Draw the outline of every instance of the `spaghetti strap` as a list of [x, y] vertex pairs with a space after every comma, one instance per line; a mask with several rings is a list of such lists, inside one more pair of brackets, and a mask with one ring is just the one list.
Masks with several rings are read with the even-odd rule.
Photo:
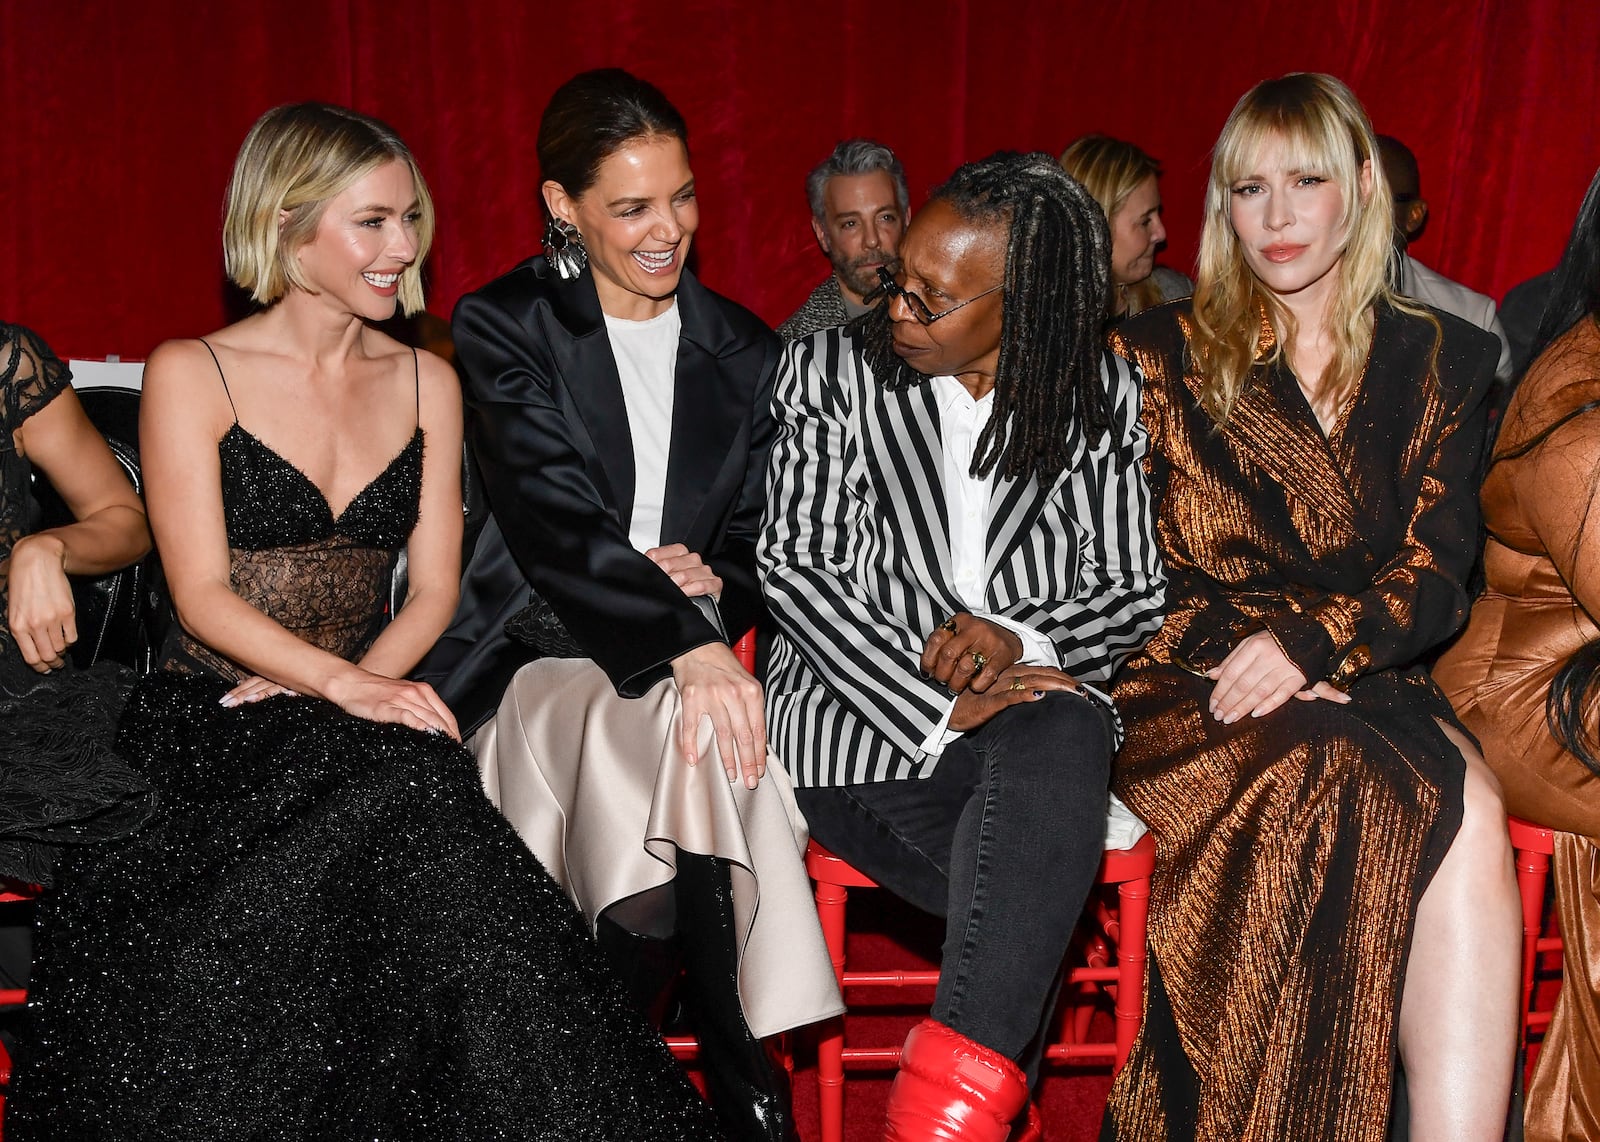
[[215, 364], [234, 417], [235, 424], [239, 423], [238, 415], [220, 363], [213, 349], [203, 337], [199, 339], [211, 355]]
[[415, 407], [417, 425], [420, 429], [420, 369], [417, 349], [412, 347], [414, 371], [414, 387]]

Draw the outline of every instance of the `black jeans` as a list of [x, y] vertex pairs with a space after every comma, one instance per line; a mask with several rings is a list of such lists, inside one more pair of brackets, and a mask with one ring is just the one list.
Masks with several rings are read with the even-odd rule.
[[795, 791], [815, 839], [909, 903], [947, 919], [942, 965], [932, 1016], [966, 1036], [1023, 1064], [1033, 1078], [1039, 1034], [1056, 990], [1061, 963], [1102, 857], [1112, 736], [1110, 716], [1100, 705], [1076, 694], [1053, 691], [1040, 700], [1011, 707], [946, 747], [931, 777]]

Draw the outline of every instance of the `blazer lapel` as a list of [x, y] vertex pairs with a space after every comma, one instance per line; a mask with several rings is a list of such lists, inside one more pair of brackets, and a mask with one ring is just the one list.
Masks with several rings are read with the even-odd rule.
[[[1272, 374], [1238, 399], [1224, 427], [1224, 434], [1245, 448], [1253, 458], [1272, 478], [1300, 499], [1315, 505], [1322, 517], [1345, 541], [1365, 549], [1368, 545], [1360, 525], [1354, 499], [1315, 418], [1297, 390], [1297, 383], [1286, 368], [1272, 367]], [[1257, 359], [1270, 355], [1275, 342], [1270, 323], [1264, 319]], [[1184, 382], [1198, 398], [1204, 384], [1196, 371], [1188, 369]]]
[[876, 437], [868, 451], [868, 461], [893, 522], [903, 525], [900, 541], [906, 558], [931, 595], [952, 612], [967, 609], [954, 595], [947, 509], [943, 479], [942, 440], [936, 394], [930, 381], [891, 392], [869, 381], [879, 397], [866, 424]]
[[601, 493], [617, 506], [618, 517], [624, 529], [630, 524], [636, 480], [632, 444], [618, 371], [591, 276], [587, 272], [571, 288], [556, 291], [557, 301], [551, 308], [569, 336], [551, 338], [556, 367], [594, 447], [600, 470], [592, 473]]
[[[997, 570], [1008, 560], [1015, 549], [1034, 529], [1047, 505], [1051, 503], [1080, 463], [1087, 444], [1080, 425], [1074, 423], [1069, 426], [1068, 459], [1061, 472], [1042, 488], [1035, 473], [1022, 480], [1003, 480], [996, 474], [992, 476], [992, 491], [989, 503], [986, 536], [987, 545], [985, 574], [986, 584], [994, 584]], [[1094, 521], [1083, 521], [1086, 528], [1096, 526]]]
[[719, 481], [741, 429], [751, 415], [751, 395], [760, 379], [762, 357], [760, 344], [742, 344], [699, 282], [685, 271], [677, 295], [682, 330], [675, 370], [671, 436], [662, 525], [662, 540], [689, 541], [704, 505], [724, 498], [708, 494]]
[[1413, 438], [1434, 439], [1443, 410], [1437, 401], [1429, 399], [1429, 361], [1436, 333], [1431, 323], [1400, 314], [1385, 304], [1378, 306], [1368, 366], [1333, 448], [1341, 472], [1351, 473], [1346, 482], [1363, 521], [1362, 534], [1383, 537], [1402, 535], [1408, 523], [1400, 500], [1382, 490], [1386, 481], [1393, 481]]

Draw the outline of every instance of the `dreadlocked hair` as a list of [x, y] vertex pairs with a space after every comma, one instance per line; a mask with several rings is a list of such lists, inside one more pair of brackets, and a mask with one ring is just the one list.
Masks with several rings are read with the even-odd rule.
[[[1056, 478], [1072, 459], [1075, 421], [1091, 446], [1109, 429], [1111, 408], [1101, 377], [1102, 323], [1109, 299], [1110, 239], [1105, 214], [1083, 186], [1066, 174], [1052, 155], [1000, 152], [961, 167], [929, 199], [946, 202], [966, 221], [983, 224], [1002, 222], [1008, 227], [1000, 347], [996, 369], [992, 415], [976, 442], [971, 475], [984, 478], [998, 465], [1003, 478], [1020, 481], [1032, 473], [1042, 482]], [[867, 363], [886, 390], [897, 391], [929, 380], [893, 353], [888, 305], [879, 305], [859, 321]]]

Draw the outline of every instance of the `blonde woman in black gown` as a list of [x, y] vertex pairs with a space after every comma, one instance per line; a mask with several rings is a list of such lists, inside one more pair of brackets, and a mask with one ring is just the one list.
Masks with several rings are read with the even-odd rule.
[[[181, 625], [160, 670], [136, 688], [118, 738], [160, 792], [164, 811], [142, 835], [63, 866], [61, 892], [43, 920], [31, 1035], [6, 1122], [7, 1139], [375, 1137], [387, 1139], [699, 1139], [715, 1135], [704, 1108], [599, 960], [573, 908], [485, 798], [449, 712], [427, 686], [402, 679], [441, 631], [455, 604], [461, 524], [459, 395], [449, 368], [380, 334], [370, 323], [421, 306], [420, 269], [433, 228], [432, 206], [411, 154], [384, 124], [336, 107], [307, 103], [269, 111], [247, 137], [234, 171], [225, 234], [228, 270], [265, 308], [205, 339], [164, 344], [147, 365], [141, 434], [152, 522]], [[410, 590], [394, 616], [384, 615], [392, 562], [406, 552]]]

